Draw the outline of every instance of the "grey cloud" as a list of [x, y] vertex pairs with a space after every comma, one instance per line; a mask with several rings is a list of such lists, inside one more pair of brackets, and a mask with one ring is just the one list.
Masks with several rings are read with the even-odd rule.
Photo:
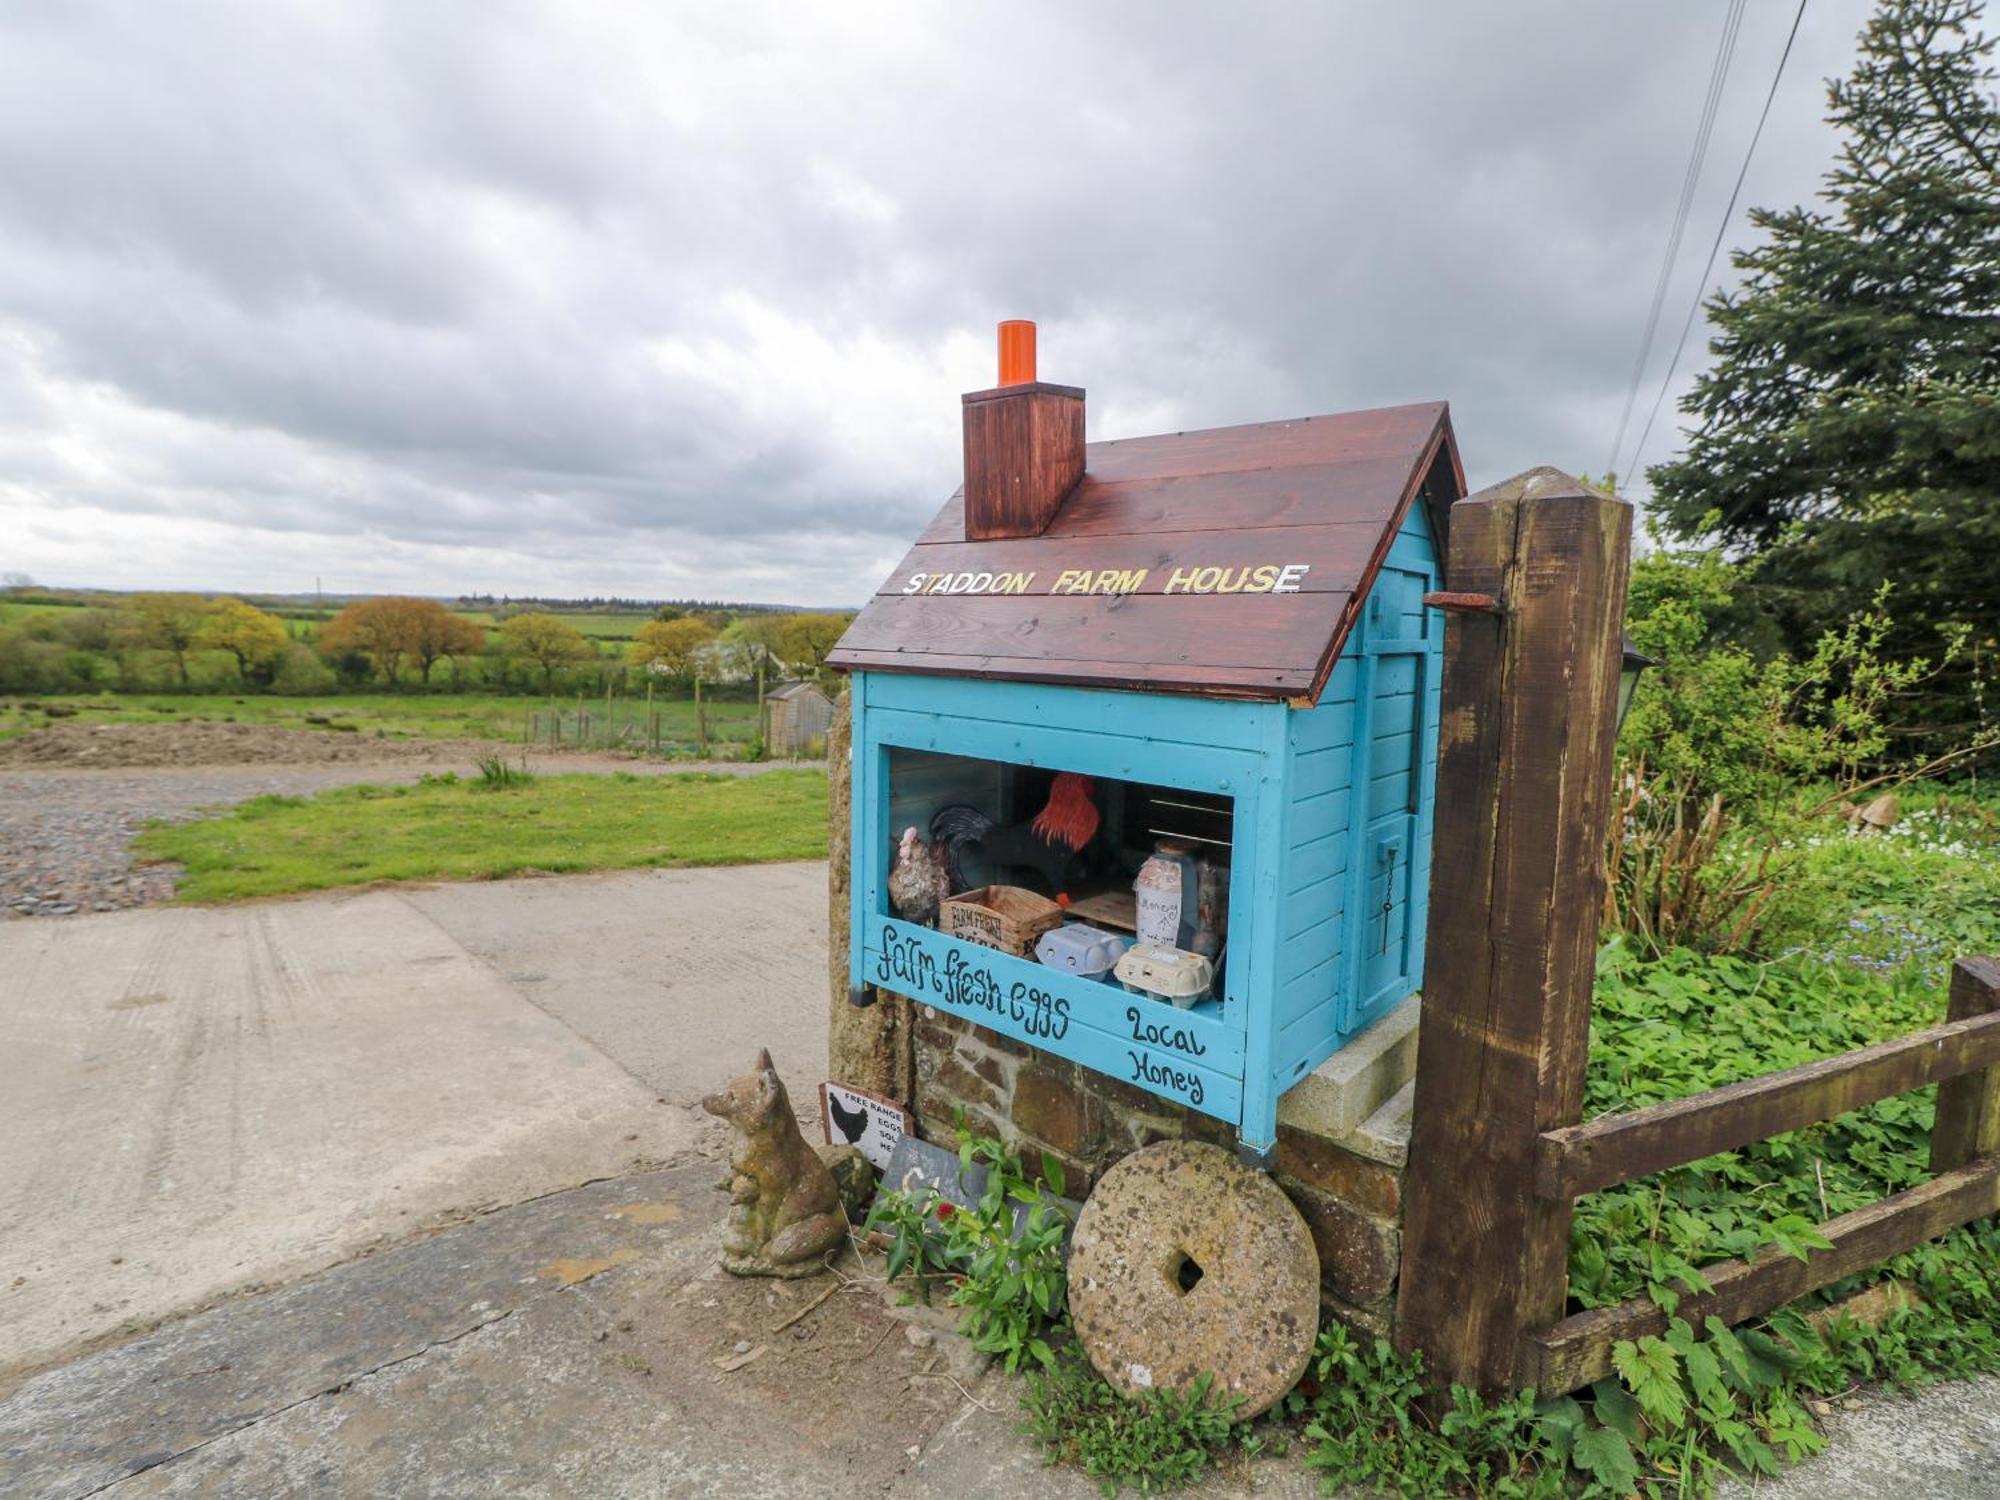
[[[287, 588], [314, 557], [349, 587], [675, 592], [855, 600], [957, 479], [956, 394], [988, 380], [993, 318], [1040, 317], [1046, 375], [1088, 386], [1096, 436], [1447, 397], [1475, 484], [1537, 462], [1598, 467], [1615, 421], [1720, 18], [1706, 8], [1575, 4], [1359, 6], [596, 7], [244, 3], [15, 6], [0, 18], [0, 535], [5, 564], [81, 581], [127, 581], [120, 518], [142, 519], [173, 582]], [[1749, 202], [1807, 198], [1830, 154], [1819, 80], [1845, 68], [1865, 2], [1814, 7], [1751, 180]], [[1789, 17], [1759, 6], [1747, 22], [1689, 243], [1705, 248]]]

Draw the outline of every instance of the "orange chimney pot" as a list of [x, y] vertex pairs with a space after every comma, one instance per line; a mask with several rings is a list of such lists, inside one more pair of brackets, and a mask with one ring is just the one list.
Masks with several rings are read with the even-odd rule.
[[1036, 379], [1036, 323], [1028, 320], [1005, 320], [998, 324], [999, 388], [1033, 383]]

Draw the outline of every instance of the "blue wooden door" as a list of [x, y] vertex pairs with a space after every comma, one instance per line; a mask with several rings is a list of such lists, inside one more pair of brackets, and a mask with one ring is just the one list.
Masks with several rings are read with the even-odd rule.
[[1419, 854], [1428, 823], [1423, 805], [1431, 664], [1422, 596], [1429, 584], [1428, 572], [1386, 566], [1370, 596], [1359, 651], [1361, 671], [1358, 698], [1355, 874], [1350, 889], [1355, 910], [1348, 930], [1353, 954], [1352, 984], [1345, 999], [1342, 1031], [1356, 1030], [1411, 992], [1418, 984], [1426, 870]]

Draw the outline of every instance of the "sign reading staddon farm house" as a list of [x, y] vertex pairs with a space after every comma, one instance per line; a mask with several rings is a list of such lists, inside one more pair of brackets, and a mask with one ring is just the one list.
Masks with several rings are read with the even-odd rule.
[[[1118, 595], [1139, 593], [1156, 570], [1144, 568], [1061, 569], [1042, 589], [1035, 588], [1037, 572], [954, 571], [913, 572], [902, 582], [901, 594], [984, 595]], [[1169, 594], [1299, 594], [1312, 565], [1303, 563], [1265, 563], [1245, 566], [1178, 567], [1158, 570], [1166, 575], [1158, 592]]]

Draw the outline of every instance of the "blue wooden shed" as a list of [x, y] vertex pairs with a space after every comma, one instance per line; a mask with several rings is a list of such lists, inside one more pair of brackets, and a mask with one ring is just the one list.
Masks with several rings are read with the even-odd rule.
[[[858, 1004], [877, 986], [932, 1005], [1235, 1125], [1246, 1156], [1269, 1158], [1280, 1094], [1421, 982], [1429, 880], [1443, 618], [1422, 597], [1440, 588], [1444, 530], [1464, 482], [1442, 402], [1084, 445], [1081, 390], [1028, 380], [965, 396], [966, 482], [862, 611], [828, 661], [852, 675], [852, 989]], [[1027, 817], [1047, 799], [1053, 772], [1085, 776], [1100, 817], [1093, 882], [1115, 893], [1160, 834], [1195, 840], [1227, 871], [1227, 938], [1214, 997], [1187, 1009], [948, 935], [896, 910], [889, 887], [903, 829], [927, 829], [943, 806], [984, 807], [998, 824]], [[1034, 873], [977, 867], [963, 879], [1034, 882]]]

